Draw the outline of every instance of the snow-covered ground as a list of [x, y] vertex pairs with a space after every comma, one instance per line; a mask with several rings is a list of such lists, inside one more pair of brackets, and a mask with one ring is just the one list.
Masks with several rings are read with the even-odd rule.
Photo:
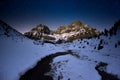
[[[49, 73], [50, 74], [47, 74], [52, 76], [54, 80], [101, 80], [101, 77], [95, 68], [99, 63], [99, 62], [103, 62], [108, 64], [106, 70], [104, 70], [108, 73], [115, 75], [120, 79], [120, 46], [117, 46], [115, 49], [115, 42], [116, 44], [119, 40], [120, 42], [120, 31], [118, 31], [117, 35], [110, 38], [105, 36], [101, 36], [100, 38], [85, 39], [77, 41], [77, 40], [71, 43], [54, 44], [44, 43], [44, 45], [38, 42], [36, 42], [27, 38], [23, 36], [13, 30], [10, 30], [8, 34], [10, 34], [9, 36], [5, 35], [4, 34], [5, 31], [2, 28], [2, 26], [0, 26], [0, 70], [0, 80], [18, 80], [21, 74], [23, 74], [29, 69], [35, 66], [37, 62], [41, 60], [41, 58], [42, 58], [50, 54], [53, 54], [57, 52], [64, 52], [68, 50], [70, 50], [76, 55], [78, 55], [78, 58], [77, 56], [67, 55], [61, 56], [54, 58], [53, 62], [51, 63], [52, 69]], [[103, 40], [104, 43], [102, 44], [103, 48], [99, 50], [98, 49], [98, 45], [99, 45], [101, 40]]]
[[[116, 76], [120, 79], [120, 47], [119, 45], [116, 49], [115, 46], [115, 42], [116, 44], [119, 40], [120, 42], [120, 32], [118, 32], [116, 36], [112, 36], [111, 39], [109, 37], [101, 36], [100, 39], [96, 38], [90, 39], [84, 39], [80, 41], [75, 41], [72, 43], [67, 43], [62, 45], [63, 48], [67, 50], [72, 50], [74, 53], [79, 55], [81, 57], [77, 58], [73, 57], [74, 56], [68, 55], [64, 56], [56, 57], [51, 65], [52, 65], [53, 70], [55, 69], [54, 75], [54, 79], [57, 80], [89, 80], [101, 80], [101, 76], [100, 76], [95, 68], [97, 64], [98, 65], [101, 62], [107, 63], [108, 65], [105, 71], [110, 74], [112, 74]], [[100, 40], [102, 40], [104, 41], [103, 46], [103, 48], [99, 50], [97, 49], [100, 42]], [[110, 80], [112, 80], [111, 78]]]
[[44, 57], [49, 54], [61, 51], [63, 51], [63, 49], [59, 47], [56, 48], [53, 44], [37, 45], [33, 44], [33, 42], [29, 40], [25, 39], [27, 40], [23, 40], [23, 42], [16, 42], [13, 40], [11, 39], [13, 38], [9, 38], [5, 37], [7, 38], [0, 38], [0, 54], [1, 52], [0, 61], [0, 78], [1, 78], [0, 80], [17, 80], [17, 79], [22, 72], [27, 71], [25, 70], [31, 67], [33, 67], [33, 64], [34, 66], [37, 62], [38, 61], [43, 57]]

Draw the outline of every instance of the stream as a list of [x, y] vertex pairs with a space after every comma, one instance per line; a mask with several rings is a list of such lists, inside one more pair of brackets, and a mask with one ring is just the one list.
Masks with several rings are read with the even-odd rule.
[[72, 51], [70, 50], [69, 50], [65, 52], [58, 52], [54, 54], [51, 54], [41, 59], [36, 65], [36, 66], [31, 69], [30, 69], [26, 72], [24, 73], [26, 74], [20, 75], [22, 76], [18, 79], [21, 80], [52, 80], [54, 79], [50, 76], [44, 75], [46, 73], [50, 71], [51, 69], [51, 65], [50, 64], [53, 60], [54, 58], [60, 56], [69, 54], [74, 56]]

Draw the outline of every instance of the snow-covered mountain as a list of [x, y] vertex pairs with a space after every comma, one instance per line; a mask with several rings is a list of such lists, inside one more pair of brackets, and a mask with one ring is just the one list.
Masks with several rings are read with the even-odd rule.
[[76, 22], [73, 22], [69, 25], [65, 26], [61, 26], [57, 29], [55, 30], [51, 30], [45, 25], [39, 24], [41, 25], [39, 25], [35, 28], [34, 28], [30, 31], [29, 32], [25, 32], [25, 34], [23, 34], [29, 38], [37, 40], [44, 38], [42, 39], [47, 40], [49, 41], [52, 40], [52, 41], [56, 41], [56, 42], [60, 40], [65, 41], [73, 41], [79, 39], [89, 38], [98, 36], [100, 33], [100, 31], [99, 31], [94, 28], [90, 27], [90, 26], [79, 21], [74, 21]]
[[[44, 39], [48, 38], [50, 33], [52, 32], [50, 30], [46, 25], [40, 24], [38, 25], [36, 25], [38, 26], [32, 29], [30, 30], [32, 31], [26, 32], [24, 34], [25, 36], [31, 39], [37, 40], [41, 40], [39, 39], [44, 38]], [[50, 37], [51, 38], [54, 40], [54, 38]]]
[[[120, 53], [119, 55], [120, 47], [120, 21], [116, 22], [110, 30], [106, 30], [101, 34], [97, 37], [95, 37], [87, 39], [79, 39], [72, 42], [63, 43], [59, 44], [53, 44], [47, 43], [41, 44], [41, 42], [32, 40], [25, 37], [21, 34], [9, 26], [9, 32], [7, 32], [8, 37], [7, 35], [6, 37], [6, 29], [4, 29], [4, 27], [3, 22], [0, 22], [0, 49], [1, 53], [0, 60], [0, 80], [51, 80], [120, 80]], [[18, 35], [14, 34], [19, 34], [19, 37]], [[22, 36], [22, 41], [21, 39]], [[40, 45], [35, 45], [38, 44]]]
[[73, 41], [78, 39], [82, 39], [94, 37], [98, 36], [100, 33], [100, 31], [96, 30], [98, 29], [93, 28], [86, 24], [81, 22], [82, 21], [76, 21], [72, 22], [70, 25], [64, 26], [60, 26], [57, 30], [53, 31], [53, 35], [57, 38], [61, 40], [69, 41]]

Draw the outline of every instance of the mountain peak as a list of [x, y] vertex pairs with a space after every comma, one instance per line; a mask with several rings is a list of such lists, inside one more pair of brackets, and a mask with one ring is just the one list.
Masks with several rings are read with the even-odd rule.
[[84, 23], [78, 20], [73, 22], [69, 25], [74, 26], [83, 26], [84, 24]]
[[48, 26], [41, 24], [38, 25], [34, 28], [29, 31], [30, 32], [26, 32], [23, 34], [29, 38], [33, 39], [38, 40], [44, 37], [45, 39], [47, 35], [47, 39], [48, 38], [47, 34], [48, 36], [51, 32], [49, 28], [48, 27]]

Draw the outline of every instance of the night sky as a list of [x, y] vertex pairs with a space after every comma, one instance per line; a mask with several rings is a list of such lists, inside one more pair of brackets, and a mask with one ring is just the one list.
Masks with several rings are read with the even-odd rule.
[[6, 22], [12, 26], [14, 28], [21, 32], [24, 32], [29, 30], [37, 25], [41, 23], [44, 24], [45, 24], [51, 28], [49, 29], [54, 29], [60, 26], [61, 25], [65, 25], [69, 24], [74, 21], [79, 20], [90, 25], [91, 26], [97, 28], [101, 30], [104, 28], [107, 28], [111, 26], [119, 19], [120, 19], [120, 0], [0, 0], [0, 19]]

